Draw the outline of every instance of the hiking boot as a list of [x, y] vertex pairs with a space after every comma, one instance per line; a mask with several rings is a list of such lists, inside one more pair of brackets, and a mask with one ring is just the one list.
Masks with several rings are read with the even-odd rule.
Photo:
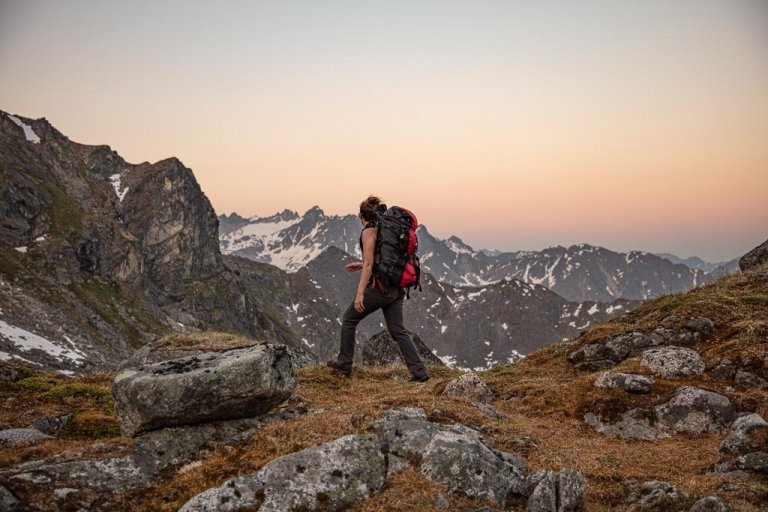
[[413, 382], [418, 382], [422, 383], [427, 381], [430, 379], [429, 375], [425, 375], [421, 376], [412, 376], [410, 380], [408, 381]]
[[341, 374], [345, 377], [351, 377], [351, 370], [346, 369], [340, 364], [335, 360], [330, 360], [325, 364], [335, 371]]

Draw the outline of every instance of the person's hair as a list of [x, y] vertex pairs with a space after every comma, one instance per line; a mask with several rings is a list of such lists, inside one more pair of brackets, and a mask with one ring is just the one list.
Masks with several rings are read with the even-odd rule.
[[375, 220], [375, 213], [383, 209], [386, 210], [386, 206], [383, 202], [381, 198], [371, 195], [363, 201], [360, 204], [359, 216], [367, 222], [371, 222]]

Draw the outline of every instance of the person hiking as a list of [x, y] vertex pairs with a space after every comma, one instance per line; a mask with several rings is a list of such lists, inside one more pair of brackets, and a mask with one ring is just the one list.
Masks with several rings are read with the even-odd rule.
[[359, 219], [363, 226], [359, 241], [363, 262], [348, 263], [345, 267], [348, 272], [361, 272], [354, 302], [344, 312], [340, 335], [341, 343], [338, 359], [328, 361], [327, 365], [347, 377], [351, 375], [355, 343], [356, 327], [361, 320], [378, 309], [382, 309], [387, 328], [390, 334], [398, 344], [414, 382], [426, 382], [429, 378], [426, 368], [408, 332], [403, 325], [403, 308], [405, 289], [401, 287], [387, 286], [377, 278], [374, 263], [376, 255], [377, 240], [376, 217], [388, 208], [378, 197], [370, 196], [360, 204]]

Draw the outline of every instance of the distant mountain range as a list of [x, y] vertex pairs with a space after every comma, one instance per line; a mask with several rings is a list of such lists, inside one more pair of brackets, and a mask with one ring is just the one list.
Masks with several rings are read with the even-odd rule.
[[[682, 292], [738, 269], [736, 260], [718, 264], [708, 263], [698, 258], [681, 259], [669, 254], [658, 255], [640, 251], [622, 253], [586, 244], [552, 247], [539, 251], [504, 252], [489, 250], [476, 250], [455, 236], [442, 240], [431, 235], [426, 226], [421, 225], [418, 231], [420, 256], [423, 268], [441, 282], [455, 286], [484, 286], [510, 279], [517, 279], [530, 284], [542, 285], [569, 301], [611, 301], [616, 299], [643, 300], [664, 294]], [[232, 254], [275, 265], [287, 271], [294, 271], [306, 265], [330, 246], [359, 257], [358, 240], [360, 224], [355, 215], [328, 216], [316, 205], [303, 214], [287, 210], [268, 217], [244, 218], [236, 214], [219, 216], [221, 249], [224, 254]]]

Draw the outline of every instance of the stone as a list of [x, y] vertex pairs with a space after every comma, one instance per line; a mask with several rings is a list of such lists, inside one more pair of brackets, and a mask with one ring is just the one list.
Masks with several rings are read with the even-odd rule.
[[0, 443], [7, 442], [37, 442], [53, 438], [53, 437], [33, 428], [9, 428], [11, 429], [0, 430]]
[[678, 500], [680, 496], [676, 487], [664, 481], [648, 481], [636, 486], [632, 485], [629, 496], [627, 500], [630, 504], [626, 512], [638, 512], [642, 510], [664, 510], [664, 506], [668, 506]]
[[740, 369], [736, 371], [734, 379], [737, 384], [745, 388], [749, 388], [762, 387], [768, 385], [768, 382], [752, 373]]
[[754, 451], [768, 451], [768, 424], [762, 416], [755, 413], [735, 419], [731, 427], [731, 434], [720, 444], [720, 452], [724, 454], [734, 455], [738, 455]]
[[702, 373], [706, 367], [700, 355], [696, 351], [686, 348], [670, 346], [645, 350], [642, 355], [641, 360], [641, 364], [659, 375], [667, 378], [694, 375]]
[[737, 370], [733, 362], [729, 359], [726, 358], [721, 360], [718, 364], [709, 371], [709, 373], [712, 377], [717, 379], [729, 381], [734, 379]]
[[194, 424], [202, 422], [252, 417], [266, 412], [288, 399], [297, 385], [288, 351], [284, 345], [267, 343], [233, 350], [201, 352], [197, 355], [155, 363], [121, 371], [114, 379], [112, 387], [120, 428], [124, 435], [133, 436], [143, 432], [164, 427]]
[[427, 415], [423, 408], [407, 407], [396, 407], [382, 412], [374, 423], [374, 427], [380, 424], [401, 420], [411, 420], [409, 419], [427, 421]]
[[593, 371], [611, 368], [628, 357], [637, 353], [643, 348], [658, 344], [651, 336], [639, 331], [630, 332], [613, 335], [597, 342], [585, 345], [568, 355], [567, 360], [575, 365], [576, 369], [586, 371]]
[[670, 433], [688, 433], [692, 434], [711, 433], [720, 433], [733, 421], [736, 415], [735, 408], [727, 397], [714, 392], [695, 387], [686, 386], [678, 388], [670, 401], [655, 407], [656, 416], [659, 428]]
[[711, 319], [704, 317], [698, 316], [700, 317], [693, 317], [688, 320], [685, 325], [686, 328], [696, 332], [699, 332], [702, 336], [707, 337], [711, 336], [714, 332], [714, 328], [715, 324]]
[[740, 258], [739, 263], [739, 268], [743, 271], [754, 269], [768, 262], [768, 239], [760, 245], [756, 247]]
[[[362, 350], [362, 360], [364, 365], [377, 366], [384, 366], [392, 364], [401, 364], [404, 360], [398, 344], [386, 329], [370, 337], [363, 345]], [[426, 365], [431, 365], [446, 366], [421, 339], [416, 333], [409, 331], [408, 332], [422, 360]]]
[[744, 471], [753, 473], [768, 474], [768, 452], [757, 451], [742, 455], [732, 460], [716, 464], [713, 469], [714, 472], [723, 473], [729, 473], [737, 471]]
[[441, 509], [446, 509], [450, 508], [450, 504], [448, 500], [442, 494], [438, 494], [436, 498], [436, 506]]
[[473, 436], [463, 433], [444, 430], [435, 433], [426, 446], [422, 455], [421, 472], [426, 477], [443, 485], [448, 492], [458, 492], [477, 499], [491, 499], [504, 508], [509, 497], [514, 495], [521, 496], [525, 490], [523, 474], [517, 467], [497, 455], [494, 450]]
[[19, 509], [20, 505], [19, 501], [16, 498], [4, 485], [0, 485], [0, 510], [9, 512], [13, 512]]
[[655, 416], [652, 411], [641, 408], [636, 408], [625, 412], [616, 420], [611, 422], [603, 420], [591, 412], [584, 413], [584, 422], [591, 426], [598, 432], [610, 436], [628, 439], [639, 439], [649, 441], [656, 441], [661, 438], [669, 437], [669, 434], [659, 431], [655, 425]]
[[502, 419], [503, 415], [495, 408], [488, 404], [480, 402], [472, 402], [472, 405], [479, 410], [488, 417], [492, 419]]
[[474, 372], [469, 372], [449, 381], [442, 393], [443, 396], [454, 396], [465, 397], [475, 401], [486, 403], [493, 399], [493, 393], [482, 378]]
[[64, 430], [70, 422], [72, 418], [72, 414], [65, 414], [52, 418], [48, 416], [43, 416], [28, 426], [51, 436], [56, 436], [60, 434], [62, 430]]
[[723, 499], [717, 496], [707, 496], [697, 501], [689, 510], [689, 512], [730, 512], [731, 510], [729, 506], [725, 503]]
[[530, 495], [526, 505], [526, 512], [575, 512], [581, 510], [586, 486], [586, 479], [577, 471], [565, 468], [556, 473], [550, 470], [537, 472], [526, 482]]
[[649, 393], [655, 380], [653, 377], [644, 375], [613, 372], [608, 371], [603, 373], [598, 376], [594, 383], [595, 387], [602, 388], [622, 388], [629, 392], [636, 393]]
[[227, 511], [250, 509], [266, 512], [281, 512], [286, 510], [325, 511], [336, 511], [345, 509], [355, 502], [368, 498], [383, 488], [386, 471], [385, 459], [378, 437], [373, 434], [345, 436], [330, 442], [277, 458], [269, 462], [254, 474], [233, 478], [194, 497], [181, 507], [180, 512]]

